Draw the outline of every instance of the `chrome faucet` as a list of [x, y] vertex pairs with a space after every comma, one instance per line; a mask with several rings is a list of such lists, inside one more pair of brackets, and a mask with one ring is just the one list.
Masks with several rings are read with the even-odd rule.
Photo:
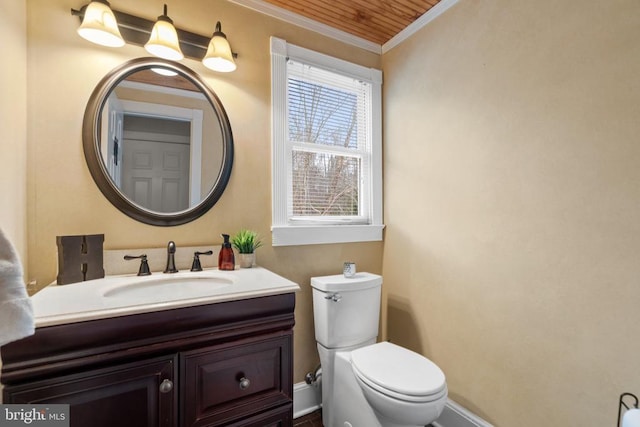
[[169, 240], [167, 248], [167, 262], [166, 267], [164, 271], [164, 273], [177, 273], [178, 271], [176, 267], [175, 266], [175, 258], [176, 246], [174, 242]]

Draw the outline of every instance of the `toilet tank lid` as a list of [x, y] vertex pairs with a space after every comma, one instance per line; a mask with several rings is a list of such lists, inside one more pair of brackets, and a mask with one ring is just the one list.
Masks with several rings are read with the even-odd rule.
[[325, 292], [343, 292], [354, 291], [382, 286], [382, 277], [375, 274], [364, 272], [358, 272], [352, 278], [347, 278], [342, 274], [338, 275], [315, 277], [311, 278], [311, 286], [315, 289]]

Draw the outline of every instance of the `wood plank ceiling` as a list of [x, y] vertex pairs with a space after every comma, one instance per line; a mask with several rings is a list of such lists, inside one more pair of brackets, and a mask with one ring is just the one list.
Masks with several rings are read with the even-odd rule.
[[441, 0], [263, 0], [266, 2], [308, 18], [377, 44], [384, 44], [438, 3]]

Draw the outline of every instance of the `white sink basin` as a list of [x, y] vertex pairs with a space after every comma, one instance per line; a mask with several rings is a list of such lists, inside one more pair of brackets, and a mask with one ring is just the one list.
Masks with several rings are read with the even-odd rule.
[[130, 300], [144, 299], [147, 303], [192, 298], [198, 298], [210, 295], [215, 290], [229, 286], [233, 284], [233, 279], [226, 277], [222, 277], [209, 273], [175, 273], [173, 274], [155, 275], [132, 278], [128, 281], [103, 289], [102, 296], [106, 298], [124, 298]]
[[206, 269], [201, 272], [182, 271], [178, 273], [166, 274], [155, 272], [151, 275], [138, 277], [132, 275], [110, 276], [100, 279], [65, 285], [50, 285], [34, 295], [32, 299], [36, 326], [40, 327], [162, 310], [258, 297], [299, 291], [298, 285], [270, 271], [260, 267], [228, 271], [222, 271], [215, 269]]

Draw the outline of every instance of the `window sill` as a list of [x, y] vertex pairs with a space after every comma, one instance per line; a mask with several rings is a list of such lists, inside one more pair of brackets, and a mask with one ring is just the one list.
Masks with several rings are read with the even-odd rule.
[[272, 226], [272, 246], [290, 246], [320, 244], [329, 244], [359, 242], [382, 241], [382, 232], [384, 225], [326, 225], [322, 226]]

